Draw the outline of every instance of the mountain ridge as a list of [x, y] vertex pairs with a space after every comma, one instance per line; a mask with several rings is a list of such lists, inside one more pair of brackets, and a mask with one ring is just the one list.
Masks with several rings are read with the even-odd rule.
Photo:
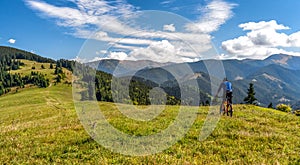
[[[256, 95], [259, 101], [261, 106], [266, 106], [271, 102], [274, 104], [284, 103], [292, 105], [300, 100], [300, 78], [299, 72], [300, 66], [295, 64], [299, 61], [300, 64], [300, 57], [283, 54], [274, 54], [262, 60], [249, 59], [243, 60], [232, 59], [228, 60], [222, 60], [222, 61], [227, 78], [233, 82], [235, 92], [234, 103], [242, 103], [247, 91], [248, 85], [250, 82], [254, 83], [257, 91]], [[130, 68], [131, 72], [127, 72], [134, 76], [142, 77], [142, 78], [150, 80], [154, 77], [150, 75], [160, 75], [162, 78], [160, 79], [156, 76], [155, 81], [162, 84], [166, 81], [169, 86], [172, 80], [159, 74], [159, 67], [161, 70], [174, 71], [175, 73], [179, 73], [181, 81], [188, 81], [187, 78], [191, 78], [197, 73], [201, 73], [206, 75], [201, 81], [197, 80], [200, 89], [201, 87], [203, 91], [210, 91], [206, 89], [211, 89], [209, 81], [210, 77], [207, 69], [205, 63], [212, 60], [200, 60], [200, 61], [188, 63], [174, 63], [166, 65], [162, 65], [157, 67], [149, 67], [145, 66], [141, 69], [137, 68]], [[193, 73], [186, 73], [180, 69], [189, 66]], [[98, 70], [105, 71], [104, 63], [98, 66]], [[122, 61], [124, 67], [128, 61]], [[123, 73], [126, 73], [126, 68], [122, 68]], [[276, 79], [283, 81], [281, 82], [275, 82]], [[296, 106], [293, 108], [300, 108], [300, 107]], [[139, 64], [139, 61], [134, 62]]]
[[[248, 85], [251, 81], [255, 84], [256, 94], [261, 106], [266, 106], [271, 102], [274, 104], [285, 103], [295, 105], [294, 108], [300, 108], [299, 104], [300, 98], [300, 73], [299, 75], [300, 66], [295, 64], [299, 61], [300, 64], [300, 57], [282, 54], [276, 54], [262, 60], [252, 60], [248, 59], [244, 60], [237, 60], [233, 59], [229, 60], [222, 60], [223, 65], [228, 79], [231, 80], [234, 86], [234, 103], [242, 103], [247, 91]], [[178, 89], [178, 81], [186, 85], [190, 85], [190, 81], [196, 80], [201, 93], [209, 94], [211, 87], [210, 79], [212, 78], [208, 73], [205, 63], [212, 60], [204, 60], [188, 63], [161, 63], [148, 60], [136, 61], [122, 61], [111, 59], [107, 59], [87, 64], [99, 70], [110, 74], [114, 74], [117, 67], [119, 77], [133, 76], [142, 78], [146, 81], [149, 80], [167, 88]], [[32, 60], [54, 62], [54, 60], [37, 55], [32, 53], [9, 47], [0, 46], [0, 57], [4, 57], [5, 55], [9, 55], [21, 58], [25, 58], [24, 54]], [[173, 73], [178, 73], [177, 77], [172, 76]], [[190, 70], [181, 69], [188, 66]], [[174, 80], [177, 83], [173, 83]]]

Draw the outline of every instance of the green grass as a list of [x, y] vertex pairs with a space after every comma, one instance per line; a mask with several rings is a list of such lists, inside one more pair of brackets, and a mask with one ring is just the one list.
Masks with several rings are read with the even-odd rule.
[[[19, 73], [23, 76], [26, 75], [30, 75], [30, 74], [32, 71], [41, 73], [46, 75], [46, 79], [47, 78], [52, 82], [54, 82], [54, 77], [55, 79], [56, 75], [54, 75], [54, 73], [55, 69], [50, 69], [50, 63], [41, 63], [33, 61], [21, 59], [20, 61], [24, 63], [25, 64], [24, 66], [20, 66], [20, 69], [16, 70], [9, 71], [13, 74], [15, 73]], [[72, 78], [72, 73], [66, 69], [64, 68], [63, 67], [63, 71], [66, 75], [66, 77], [65, 81], [67, 81], [71, 82]], [[42, 69], [41, 66], [44, 65], [45, 69]], [[56, 64], [53, 64], [53, 68], [55, 68]], [[35, 67], [35, 69], [32, 69], [32, 67]]]
[[[278, 164], [300, 164], [300, 118], [290, 114], [264, 108], [254, 106], [238, 105], [234, 106], [235, 111], [233, 117], [222, 116], [216, 128], [210, 136], [204, 141], [198, 141], [199, 134], [207, 114], [207, 107], [202, 107], [198, 109], [197, 118], [186, 136], [168, 149], [160, 153], [154, 155], [137, 157], [133, 156], [126, 156], [112, 152], [98, 144], [86, 133], [77, 116], [72, 99], [72, 91], [71, 87], [62, 84], [44, 89], [37, 88], [27, 89], [14, 94], [9, 94], [0, 98], [0, 164], [7, 164], [126, 164]], [[121, 113], [117, 111], [115, 105], [111, 103], [99, 102], [102, 110], [109, 122], [118, 129], [129, 134], [136, 135], [147, 135], [152, 134], [164, 129], [172, 122], [177, 114], [178, 107], [174, 106], [168, 106], [165, 111], [155, 119], [147, 122], [137, 121], [124, 117]]]
[[[11, 70], [10, 73], [13, 74], [18, 73], [16, 74], [21, 74], [22, 77], [28, 75], [30, 75], [32, 71], [42, 73], [46, 78], [50, 80], [50, 84], [49, 86], [55, 85], [55, 79], [57, 75], [54, 74], [55, 70], [56, 69], [50, 69], [50, 63], [41, 63], [33, 61], [28, 60], [20, 59], [21, 62], [25, 64], [24, 65], [19, 67], [21, 68], [17, 70]], [[38, 88], [34, 85], [32, 84], [28, 84], [24, 86], [26, 87], [25, 88], [15, 87], [10, 88], [11, 90], [8, 94], [19, 92], [23, 92], [21, 91], [26, 90], [29, 88]], [[64, 72], [66, 77], [62, 80], [62, 83], [68, 82], [69, 83], [73, 82], [72, 81], [72, 72], [68, 70], [65, 68], [63, 68], [63, 72]], [[44, 65], [45, 69], [42, 69], [41, 65]], [[55, 68], [56, 64], [53, 64], [53, 68]], [[35, 69], [31, 69], [34, 65]]]

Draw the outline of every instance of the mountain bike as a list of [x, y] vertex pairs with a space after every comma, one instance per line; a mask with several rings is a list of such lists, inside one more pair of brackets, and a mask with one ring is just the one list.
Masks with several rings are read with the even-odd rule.
[[219, 96], [216, 97], [222, 99], [222, 102], [220, 106], [220, 114], [224, 114], [223, 115], [227, 114], [228, 117], [230, 115], [231, 118], [233, 114], [233, 110], [232, 105], [229, 101], [229, 99], [227, 96], [224, 100], [223, 97]]

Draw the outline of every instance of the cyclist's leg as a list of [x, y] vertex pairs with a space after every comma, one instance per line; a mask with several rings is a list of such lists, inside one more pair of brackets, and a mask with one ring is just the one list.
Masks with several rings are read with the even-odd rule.
[[229, 110], [231, 118], [233, 113], [232, 100], [232, 92], [230, 92], [228, 96], [229, 96], [228, 99], [229, 106], [230, 110]]
[[230, 106], [230, 116], [232, 117], [233, 116], [233, 112], [232, 103]]
[[226, 92], [224, 92], [223, 95], [222, 105], [223, 107], [222, 106], [223, 115], [225, 115], [227, 107], [227, 101], [226, 96]]
[[228, 109], [230, 105], [229, 98], [229, 96], [227, 92], [226, 94], [226, 113], [228, 117], [229, 113], [228, 115]]
[[230, 104], [228, 100], [227, 99], [226, 112], [227, 116], [229, 116], [228, 111], [229, 113], [229, 108]]

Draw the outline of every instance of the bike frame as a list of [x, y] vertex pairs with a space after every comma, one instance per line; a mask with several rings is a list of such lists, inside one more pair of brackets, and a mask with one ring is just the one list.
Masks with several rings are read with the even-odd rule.
[[[231, 117], [232, 117], [233, 111], [232, 104], [230, 104], [228, 99], [227, 96], [223, 102], [222, 100], [222, 104], [220, 106], [220, 114], [222, 114], [222, 111], [224, 116], [226, 112], [227, 116], [229, 116], [228, 112], [229, 112]], [[228, 111], [228, 108], [230, 108], [230, 111]]]

